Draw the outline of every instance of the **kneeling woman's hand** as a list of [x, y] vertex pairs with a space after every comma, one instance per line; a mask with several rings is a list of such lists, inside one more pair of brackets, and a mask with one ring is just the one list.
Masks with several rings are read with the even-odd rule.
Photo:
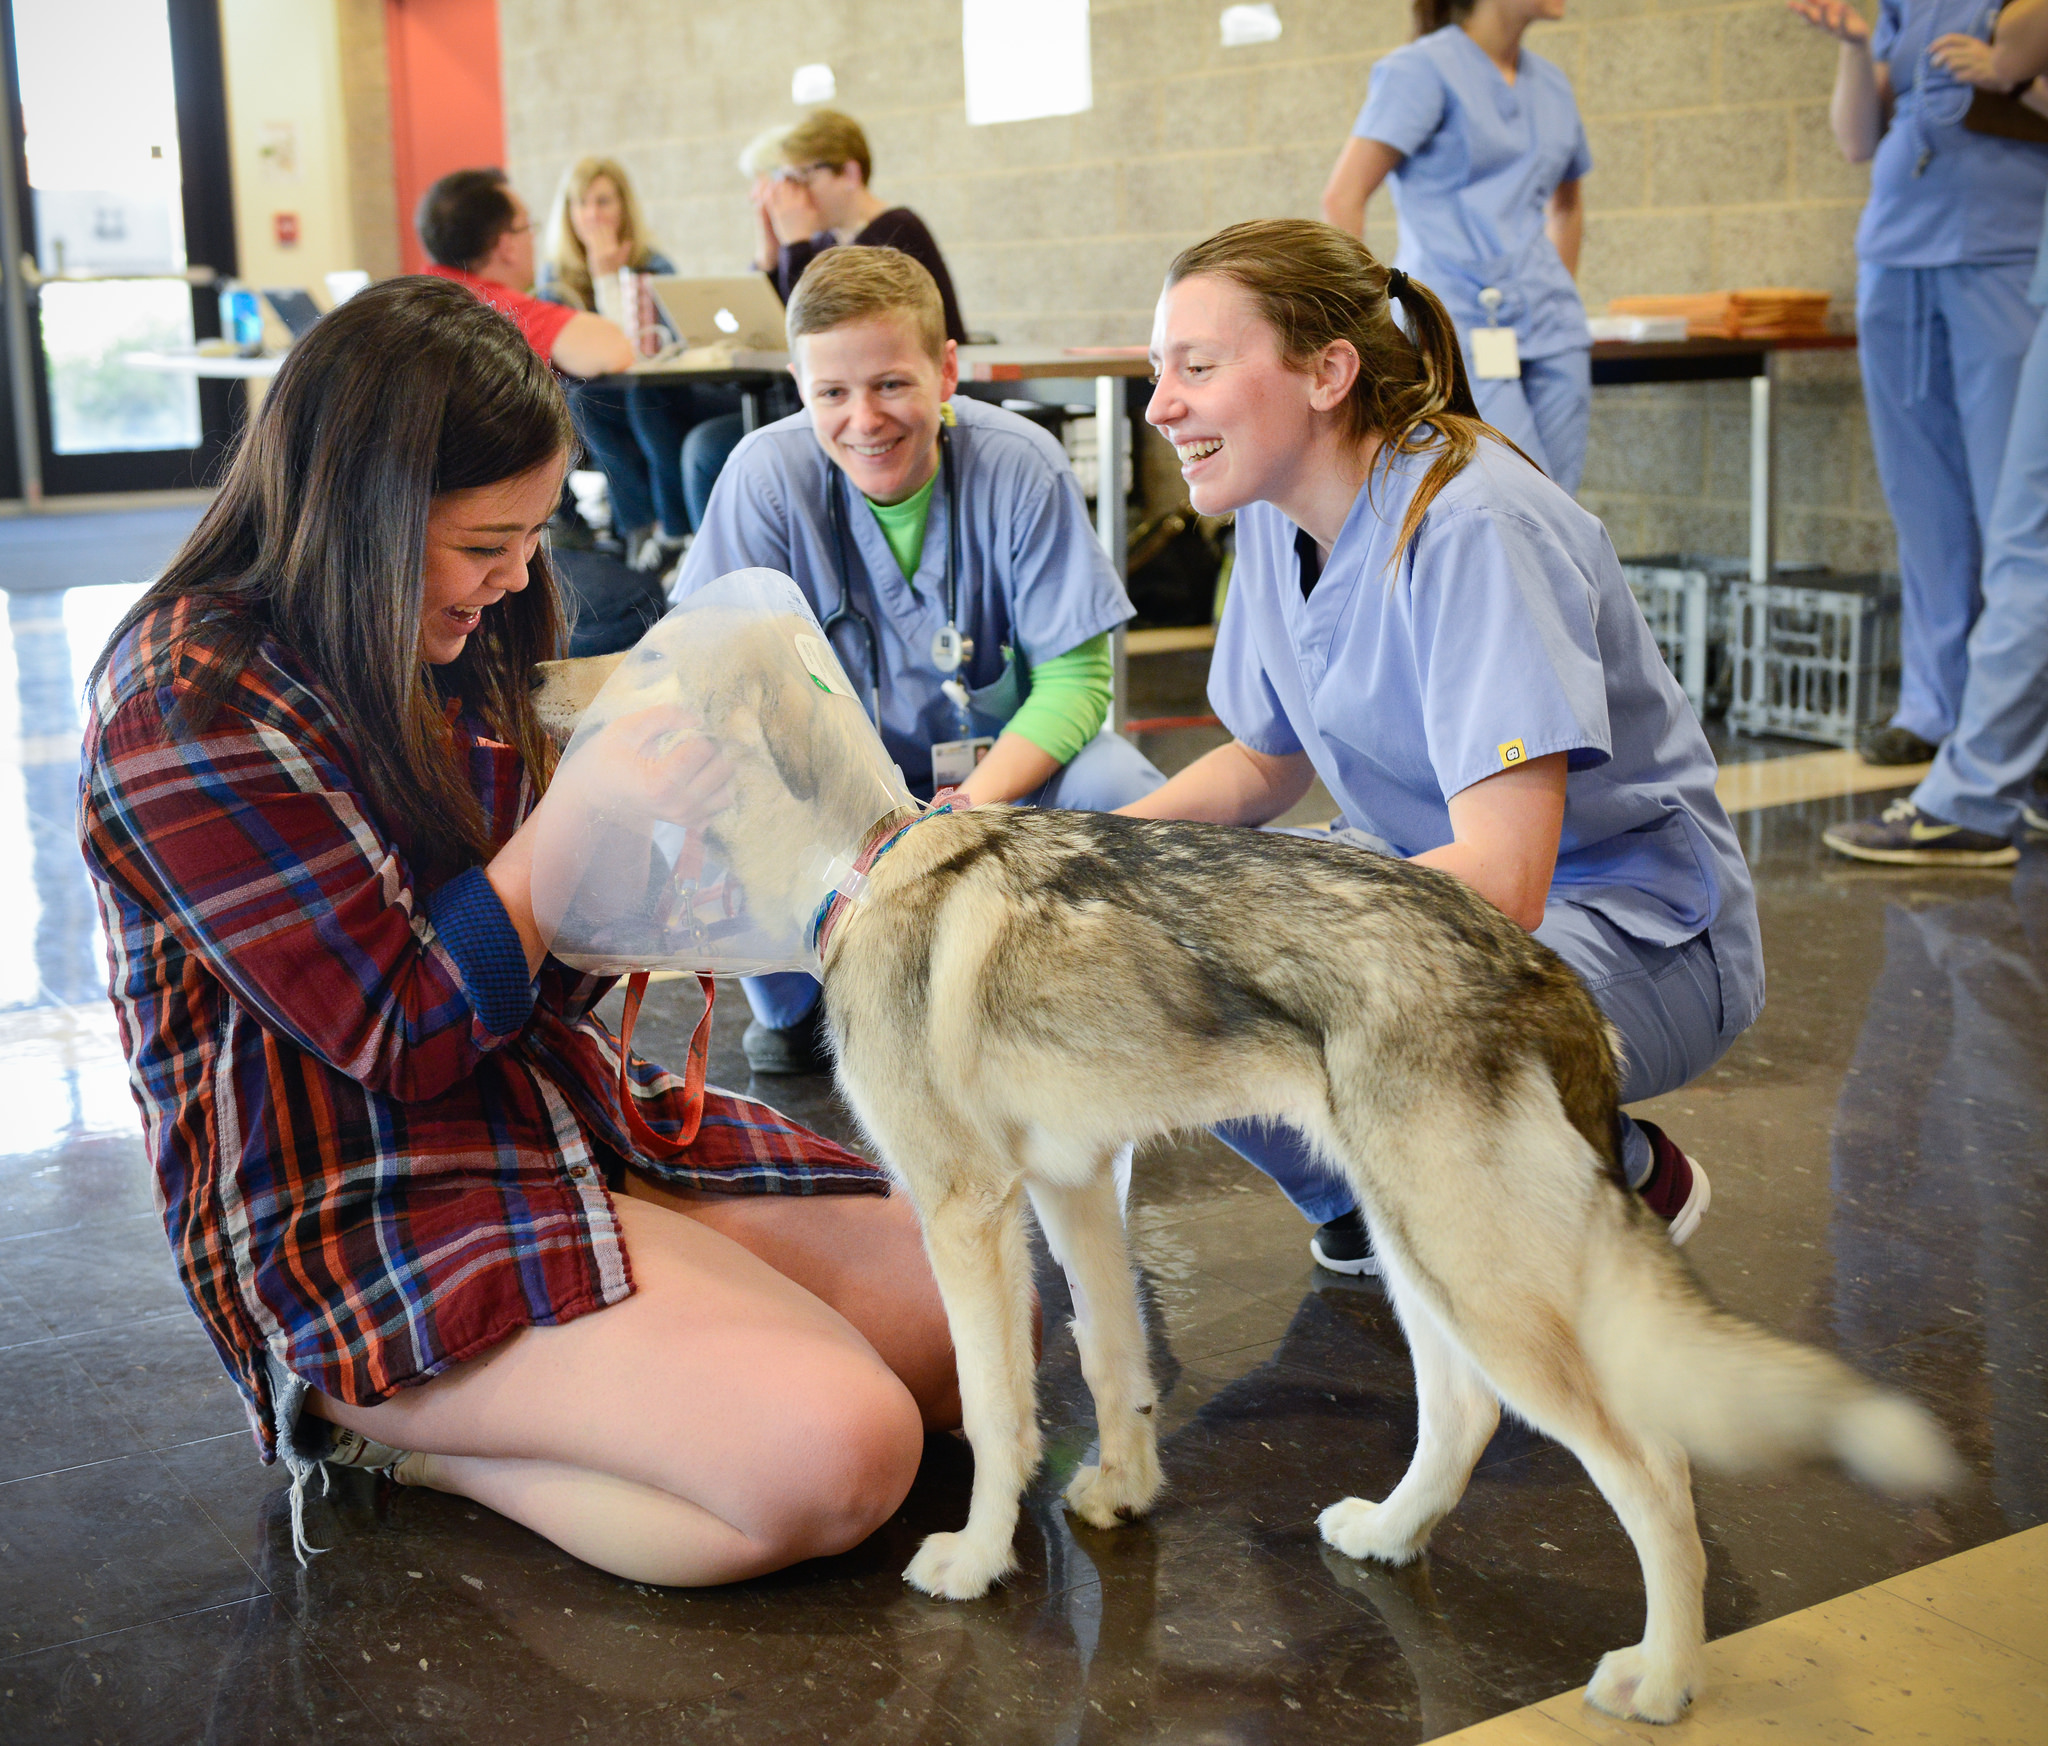
[[[548, 945], [536, 916], [535, 884], [553, 894], [552, 910], [559, 911], [566, 894], [585, 888], [585, 875], [599, 870], [618, 882], [622, 902], [645, 892], [652, 826], [661, 822], [695, 832], [732, 800], [732, 768], [697, 718], [675, 705], [661, 703], [620, 716], [580, 743], [559, 767], [542, 801], [484, 871], [522, 942], [530, 973], [537, 973]], [[618, 854], [622, 834], [633, 844], [633, 854]]]
[[550, 794], [560, 785], [590, 817], [645, 818], [694, 829], [732, 801], [732, 769], [714, 742], [703, 734], [702, 723], [676, 705], [660, 704], [621, 715], [577, 749], [575, 758], [558, 769]]

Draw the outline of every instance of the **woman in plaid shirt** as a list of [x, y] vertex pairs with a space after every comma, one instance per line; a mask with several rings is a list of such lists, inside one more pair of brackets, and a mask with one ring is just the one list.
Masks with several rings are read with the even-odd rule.
[[[856, 1544], [893, 1512], [913, 1480], [926, 1428], [959, 1419], [952, 1349], [912, 1212], [871, 1165], [756, 1102], [710, 1090], [693, 1143], [684, 1081], [630, 1058], [592, 1010], [610, 985], [547, 958], [531, 912], [527, 815], [552, 760], [530, 704], [527, 672], [563, 640], [555, 582], [540, 540], [574, 440], [558, 384], [512, 325], [457, 286], [402, 278], [364, 292], [321, 321], [292, 351], [200, 528], [111, 639], [91, 679], [79, 823], [109, 942], [110, 981], [171, 1244], [189, 1297], [247, 1403], [263, 1459], [285, 1458], [299, 1496], [317, 1459], [391, 1466], [395, 1478], [477, 1499], [616, 1575], [665, 1585], [729, 1582]], [[622, 746], [615, 777], [686, 823], [723, 781], [715, 753], [690, 742], [658, 756]]]

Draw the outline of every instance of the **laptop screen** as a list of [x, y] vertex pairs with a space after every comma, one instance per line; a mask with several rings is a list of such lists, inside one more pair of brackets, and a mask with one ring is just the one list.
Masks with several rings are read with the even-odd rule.
[[322, 312], [306, 290], [297, 288], [264, 289], [262, 295], [296, 340], [304, 335], [320, 317]]

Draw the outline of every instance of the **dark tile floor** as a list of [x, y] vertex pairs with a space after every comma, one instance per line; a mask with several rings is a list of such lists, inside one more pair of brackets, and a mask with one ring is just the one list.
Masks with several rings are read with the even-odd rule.
[[[1413, 1385], [1400, 1333], [1376, 1289], [1316, 1273], [1301, 1222], [1265, 1182], [1205, 1138], [1141, 1156], [1130, 1212], [1161, 1380], [1167, 1493], [1153, 1518], [1111, 1535], [1076, 1526], [1056, 1500], [1092, 1435], [1057, 1274], [1041, 1269], [1050, 1329], [1041, 1385], [1049, 1457], [1029, 1500], [1016, 1579], [981, 1603], [941, 1605], [907, 1591], [897, 1576], [922, 1534], [963, 1518], [971, 1463], [959, 1441], [937, 1437], [899, 1519], [850, 1555], [719, 1592], [660, 1591], [605, 1578], [476, 1506], [343, 1473], [307, 1514], [322, 1559], [293, 1562], [281, 1474], [256, 1463], [241, 1412], [172, 1276], [101, 984], [100, 945], [70, 836], [77, 682], [128, 588], [13, 595], [0, 652], [0, 1485], [0, 1742], [921, 1741], [1417, 1741], [1569, 1687], [1640, 1628], [1641, 1584], [1627, 1540], [1571, 1458], [1526, 1431], [1505, 1427], [1425, 1563], [1401, 1573], [1354, 1566], [1318, 1545], [1313, 1515], [1339, 1495], [1384, 1493], [1413, 1439]], [[1709, 1627], [1724, 1634], [2048, 1518], [2048, 1250], [2042, 1242], [2048, 1108], [2048, 854], [2031, 850], [2014, 875], [1933, 877], [1853, 869], [1818, 847], [1822, 824], [1869, 799], [1777, 808], [1741, 821], [1760, 886], [1772, 985], [1769, 1010], [1716, 1069], [1656, 1112], [1714, 1171], [1715, 1210], [1689, 1252], [1723, 1303], [1841, 1353], [1926, 1400], [1952, 1432], [1977, 1477], [1956, 1503], [1904, 1509], [1826, 1472], [1697, 1487], [1709, 1552]], [[1199, 709], [1199, 661], [1137, 663], [1138, 714]], [[648, 1052], [679, 1059], [697, 996], [675, 982], [658, 987], [638, 1033]], [[829, 1132], [849, 1131], [828, 1085], [800, 1080], [755, 1088]], [[713, 1077], [745, 1087], [737, 989], [722, 992]], [[1151, 747], [1175, 764], [1209, 741], [1191, 731]]]

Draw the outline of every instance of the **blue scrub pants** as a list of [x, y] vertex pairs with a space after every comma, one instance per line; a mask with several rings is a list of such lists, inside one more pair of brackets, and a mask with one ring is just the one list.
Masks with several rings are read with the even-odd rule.
[[[1602, 916], [1552, 894], [1536, 936], [1574, 967], [1626, 1045], [1621, 1102], [1634, 1102], [1675, 1090], [1707, 1070], [1734, 1040], [1722, 1037], [1723, 1008], [1719, 973], [1707, 934], [1675, 947], [1658, 946], [1630, 937]], [[1315, 1160], [1299, 1131], [1282, 1124], [1232, 1123], [1212, 1129], [1218, 1138], [1274, 1179], [1307, 1219], [1319, 1225], [1352, 1210], [1356, 1203], [1350, 1186]], [[1623, 1161], [1630, 1186], [1639, 1187], [1651, 1171], [1652, 1159], [1648, 1137], [1624, 1114]]]
[[691, 387], [619, 386], [571, 383], [568, 393], [577, 432], [593, 461], [605, 473], [613, 514], [613, 531], [621, 536], [658, 525], [662, 532], [675, 537], [692, 530], [682, 489], [681, 458], [684, 440], [697, 413]]
[[[1132, 743], [1106, 728], [1040, 789], [1017, 804], [1064, 810], [1112, 811], [1152, 792], [1166, 779]], [[781, 1030], [802, 1021], [817, 1000], [820, 984], [805, 972], [786, 972], [742, 979], [742, 987], [755, 1018], [765, 1026]]]
[[2040, 313], [2026, 298], [2033, 264], [2019, 262], [1920, 268], [1863, 265], [1858, 274], [1858, 314], [1861, 369], [1875, 459], [1897, 537], [1902, 581], [1901, 694], [1892, 723], [1935, 743], [1956, 728], [1964, 691], [1970, 631], [1979, 611], [1983, 544], [2011, 428], [2019, 378]]
[[2048, 758], [2048, 320], [2037, 324], [2019, 379], [2016, 407], [1985, 535], [1982, 608], [1967, 643], [1967, 668], [1957, 723], [1912, 799], [1935, 818], [2006, 837], [2015, 833], [2033, 775]]
[[1584, 474], [1591, 406], [1590, 348], [1583, 348], [1521, 362], [1522, 375], [1515, 379], [1471, 380], [1471, 385], [1480, 416], [1520, 446], [1551, 480], [1567, 492], [1575, 495]]

